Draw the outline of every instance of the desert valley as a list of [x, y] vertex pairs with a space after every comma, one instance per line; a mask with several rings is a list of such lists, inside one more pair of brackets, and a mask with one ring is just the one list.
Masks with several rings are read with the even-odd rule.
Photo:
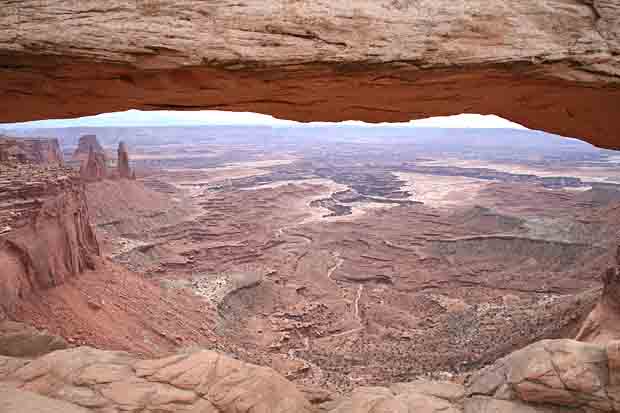
[[290, 127], [186, 127], [66, 128], [11, 131], [15, 137], [0, 137], [3, 196], [0, 249], [4, 317], [32, 325], [66, 341], [61, 347], [87, 346], [127, 352], [137, 358], [165, 357], [184, 349], [203, 348], [224, 352], [241, 361], [270, 367], [294, 383], [310, 401], [329, 411], [345, 412], [342, 399], [362, 386], [383, 386], [416, 380], [438, 380], [458, 386], [469, 384], [480, 369], [525, 346], [543, 339], [573, 338], [597, 342], [609, 333], [605, 324], [581, 328], [601, 296], [601, 276], [614, 262], [620, 224], [620, 152], [599, 149], [581, 141], [523, 129], [457, 129], [310, 125]]

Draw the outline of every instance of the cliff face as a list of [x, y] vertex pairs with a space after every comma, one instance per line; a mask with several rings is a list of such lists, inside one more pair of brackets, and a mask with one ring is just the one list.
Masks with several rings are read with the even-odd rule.
[[601, 146], [619, 147], [620, 85], [620, 6], [616, 0], [515, 0], [469, 1], [353, 0], [345, 3], [273, 1], [209, 2], [164, 0], [134, 4], [120, 1], [40, 2], [29, 0], [7, 4], [0, 13], [0, 93], [16, 103], [2, 110], [1, 122], [72, 116], [132, 108], [251, 110], [299, 120], [342, 120], [393, 121], [465, 112], [495, 113], [531, 127], [586, 139]]
[[596, 343], [603, 343], [615, 340], [620, 340], [620, 323], [618, 322], [620, 315], [620, 245], [617, 250], [615, 265], [607, 269], [601, 278], [603, 285], [601, 296], [596, 306], [585, 321], [580, 330], [576, 339], [580, 341]]
[[85, 182], [89, 182], [100, 181], [107, 177], [107, 167], [104, 153], [96, 152], [91, 146], [89, 152], [86, 162], [81, 165], [80, 172], [80, 176]]
[[34, 165], [0, 164], [2, 180], [0, 184], [0, 265], [2, 276], [0, 280], [0, 310], [10, 310], [16, 301], [34, 292], [58, 285], [88, 269], [93, 267], [99, 250], [96, 238], [90, 226], [83, 184], [70, 169], [49, 166], [39, 168]]
[[97, 154], [101, 154], [105, 161], [105, 152], [103, 148], [97, 139], [96, 135], [88, 134], [90, 135], [84, 135], [79, 138], [78, 145], [73, 155], [73, 160], [78, 160], [83, 161], [87, 160], [90, 155], [91, 150]]
[[62, 153], [57, 139], [20, 138], [16, 138], [0, 135], [0, 162], [28, 162], [38, 164], [50, 164], [59, 165], [63, 163]]

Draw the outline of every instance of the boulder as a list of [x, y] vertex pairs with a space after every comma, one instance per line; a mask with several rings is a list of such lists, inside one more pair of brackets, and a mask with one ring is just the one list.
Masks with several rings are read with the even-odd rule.
[[[604, 346], [565, 339], [563, 340], [545, 340], [532, 344], [505, 357], [474, 375], [467, 389], [468, 396], [485, 396], [498, 400], [507, 400], [518, 404], [554, 406], [558, 408], [586, 409], [590, 411], [612, 411], [620, 394], [610, 383], [610, 365], [614, 366], [615, 361], [610, 363], [608, 359], [608, 349]], [[496, 411], [489, 407], [487, 411]]]

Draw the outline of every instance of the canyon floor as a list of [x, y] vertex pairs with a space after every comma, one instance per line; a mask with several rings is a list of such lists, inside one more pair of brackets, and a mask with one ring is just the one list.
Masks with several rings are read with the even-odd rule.
[[568, 140], [546, 150], [523, 147], [472, 145], [469, 150], [435, 142], [425, 145], [402, 139], [378, 140], [361, 134], [356, 141], [310, 129], [303, 140], [280, 131], [262, 131], [258, 137], [233, 129], [220, 133], [205, 133], [205, 140], [185, 139], [176, 132], [172, 139], [146, 139], [129, 142], [138, 180], [108, 180], [87, 184], [88, 209], [105, 257], [96, 269], [38, 299], [21, 303], [16, 316], [81, 343], [159, 357], [179, 347], [199, 346], [224, 351], [257, 364], [268, 365], [305, 388], [319, 387], [345, 392], [359, 385], [382, 385], [426, 376], [463, 382], [467, 374], [527, 344], [546, 338], [573, 337], [600, 294], [600, 274], [608, 267], [620, 228], [620, 160], [615, 153]]

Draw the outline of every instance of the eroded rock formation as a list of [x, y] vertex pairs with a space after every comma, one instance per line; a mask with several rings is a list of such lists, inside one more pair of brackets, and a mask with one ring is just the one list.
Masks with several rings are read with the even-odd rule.
[[343, 120], [392, 121], [465, 112], [494, 113], [535, 128], [583, 138], [601, 146], [619, 147], [620, 86], [620, 7], [615, 0], [544, 1], [506, 0], [454, 2], [387, 0], [356, 0], [341, 4], [274, 1], [221, 2], [216, 5], [192, 0], [139, 3], [82, 1], [69, 4], [28, 0], [4, 5], [0, 18], [0, 93], [13, 103], [2, 110], [1, 122], [73, 116], [133, 108], [251, 110], [299, 120]]
[[0, 311], [10, 309], [17, 301], [33, 292], [61, 284], [71, 277], [75, 276], [94, 265], [94, 259], [99, 253], [98, 243], [89, 222], [88, 212], [83, 184], [72, 169], [59, 166], [10, 163], [1, 163], [0, 168], [0, 262], [2, 273], [0, 280]]
[[130, 168], [129, 163], [129, 158], [128, 151], [127, 147], [125, 143], [121, 141], [118, 147], [118, 155], [117, 166], [118, 174], [119, 178], [124, 179], [131, 179], [133, 175]]
[[0, 162], [18, 162], [22, 163], [27, 162], [37, 164], [48, 164], [61, 165], [63, 162], [62, 154], [57, 139], [37, 138], [16, 138], [0, 135]]
[[88, 135], [84, 135], [79, 138], [78, 145], [73, 155], [73, 159], [76, 160], [85, 161], [89, 158], [91, 150], [98, 154], [102, 154], [105, 161], [105, 152], [103, 148], [97, 139], [96, 135], [90, 134]]
[[95, 150], [91, 147], [89, 151], [88, 158], [86, 162], [81, 165], [80, 171], [80, 175], [82, 179], [86, 182], [91, 182], [100, 181], [106, 178], [107, 174], [107, 168], [106, 164], [105, 155], [99, 152], [95, 152]]
[[588, 342], [603, 343], [613, 340], [620, 340], [620, 245], [617, 250], [615, 266], [608, 269], [602, 276], [603, 290], [600, 298], [596, 306], [587, 318], [577, 336], [577, 340]]
[[[98, 350], [86, 347], [57, 351], [33, 361], [0, 356], [0, 382], [8, 383], [12, 388], [13, 397], [29, 399], [27, 392], [32, 392], [65, 402], [74, 409], [84, 408], [95, 411], [195, 412], [218, 413], [238, 412], [301, 413], [312, 411], [309, 404], [298, 389], [272, 369], [245, 363], [211, 351], [206, 350], [176, 355], [161, 359], [141, 360], [124, 353]], [[34, 412], [39, 410], [33, 408], [25, 411]], [[0, 390], [0, 400], [4, 396]]]

